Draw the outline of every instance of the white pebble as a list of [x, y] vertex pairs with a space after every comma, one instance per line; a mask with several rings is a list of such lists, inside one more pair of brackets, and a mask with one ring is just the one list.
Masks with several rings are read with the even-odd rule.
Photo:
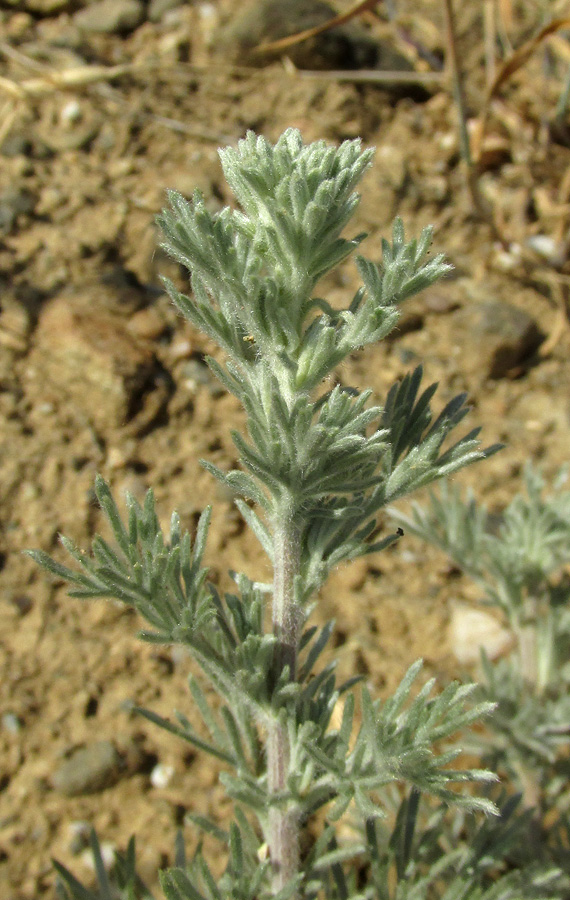
[[174, 360], [183, 359], [190, 359], [194, 349], [192, 342], [186, 338], [182, 338], [173, 342], [170, 348], [170, 355]]
[[22, 729], [22, 722], [16, 714], [9, 712], [2, 715], [2, 728], [11, 734], [18, 734]]
[[505, 628], [489, 613], [458, 603], [453, 607], [449, 628], [449, 636], [452, 650], [459, 663], [466, 665], [471, 665], [479, 663], [482, 648], [490, 660], [494, 660], [509, 650], [513, 645], [514, 640], [512, 633]]
[[[101, 856], [105, 870], [109, 871], [114, 865], [116, 857], [116, 846], [109, 842], [102, 842], [100, 845]], [[95, 861], [91, 849], [86, 849], [81, 855], [81, 861], [86, 867], [92, 871], [96, 870]]]
[[521, 254], [521, 246], [516, 243], [512, 243], [507, 250], [503, 249], [500, 244], [496, 244], [494, 248], [495, 252], [495, 264], [502, 270], [506, 272], [512, 271], [514, 269], [520, 264]]
[[560, 250], [555, 240], [550, 236], [542, 234], [538, 234], [527, 237], [526, 245], [539, 256], [551, 262], [557, 260], [560, 255]]
[[61, 112], [60, 116], [62, 123], [69, 124], [73, 124], [79, 121], [82, 117], [82, 113], [80, 104], [76, 100], [72, 100], [65, 104]]
[[202, 20], [210, 20], [218, 15], [215, 7], [212, 3], [206, 2], [201, 4], [198, 8], [198, 14]]
[[158, 763], [153, 769], [150, 775], [151, 784], [156, 788], [165, 788], [170, 782], [174, 774], [174, 766]]

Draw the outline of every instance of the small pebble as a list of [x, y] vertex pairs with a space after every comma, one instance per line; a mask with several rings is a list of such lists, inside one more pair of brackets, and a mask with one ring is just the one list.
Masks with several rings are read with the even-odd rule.
[[49, 215], [62, 206], [65, 201], [64, 193], [58, 188], [47, 184], [41, 191], [40, 196], [36, 210], [39, 215]]
[[156, 788], [164, 788], [170, 783], [174, 774], [174, 766], [158, 763], [153, 769], [150, 775], [151, 784]]
[[438, 141], [439, 145], [442, 150], [455, 150], [457, 146], [457, 138], [456, 133], [452, 131], [448, 131], [439, 135]]
[[88, 847], [91, 827], [88, 822], [81, 820], [71, 821], [68, 826], [69, 840], [69, 850], [75, 857]]
[[453, 607], [449, 628], [449, 638], [453, 652], [458, 662], [464, 665], [473, 665], [480, 661], [482, 648], [491, 661], [495, 660], [513, 647], [513, 634], [502, 626], [492, 615], [482, 610], [475, 609], [465, 604], [458, 604]]
[[107, 34], [116, 33], [121, 34], [130, 32], [139, 26], [145, 17], [145, 8], [139, 0], [99, 0], [80, 10], [74, 15], [74, 22], [82, 31], [94, 33], [103, 33]]
[[9, 733], [14, 735], [20, 733], [22, 729], [22, 722], [16, 714], [9, 712], [2, 715], [2, 727]]
[[171, 658], [175, 667], [179, 667], [182, 665], [186, 666], [188, 664], [189, 652], [187, 648], [182, 645], [174, 645], [170, 650]]
[[7, 158], [12, 158], [20, 156], [25, 156], [31, 152], [31, 143], [25, 135], [17, 133], [11, 132], [2, 143], [0, 147], [0, 153]]
[[118, 446], [110, 446], [107, 453], [107, 463], [110, 468], [115, 470], [125, 468], [132, 459], [136, 449], [136, 442], [132, 439], [127, 439]]
[[29, 596], [22, 594], [17, 594], [11, 598], [11, 603], [16, 609], [19, 615], [22, 617], [26, 616], [33, 608], [33, 601]]
[[514, 270], [520, 265], [522, 252], [521, 245], [514, 243], [509, 246], [508, 250], [504, 250], [498, 243], [494, 247], [494, 261], [498, 268], [505, 272], [509, 272]]
[[118, 779], [121, 768], [121, 759], [113, 744], [109, 741], [100, 741], [76, 750], [54, 772], [51, 779], [54, 789], [66, 796], [70, 797], [99, 792], [115, 783]]
[[548, 235], [539, 234], [528, 237], [526, 241], [527, 246], [539, 256], [552, 263], [556, 263], [560, 257], [560, 248], [554, 239]]
[[213, 3], [207, 2], [199, 4], [198, 11], [203, 38], [206, 46], [210, 46], [215, 41], [215, 32], [219, 22], [219, 17], [218, 12]]
[[191, 341], [186, 338], [178, 338], [171, 344], [169, 352], [173, 360], [188, 359], [192, 354], [194, 349]]
[[453, 311], [458, 308], [459, 305], [456, 298], [446, 295], [440, 291], [435, 291], [431, 293], [427, 292], [424, 299], [424, 305], [430, 312], [438, 314], [444, 314]]
[[11, 16], [7, 24], [6, 31], [6, 38], [9, 42], [10, 39], [19, 39], [29, 34], [31, 28], [33, 27], [34, 21], [31, 15], [26, 12], [18, 12]]
[[185, 380], [185, 385], [190, 391], [194, 392], [200, 386], [211, 386], [214, 379], [212, 374], [207, 365], [203, 362], [197, 359], [191, 359], [182, 367], [182, 375]]
[[8, 234], [11, 231], [20, 215], [29, 215], [34, 210], [35, 204], [35, 198], [28, 190], [9, 187], [4, 190], [0, 195], [0, 233]]
[[49, 16], [57, 14], [67, 9], [71, 4], [71, 0], [24, 0], [23, 4], [30, 12], [44, 16]]
[[136, 336], [148, 340], [157, 340], [166, 331], [166, 324], [162, 316], [151, 306], [132, 315], [127, 325], [128, 330]]
[[463, 334], [465, 340], [469, 340], [470, 346], [477, 345], [479, 354], [470, 362], [467, 358], [463, 363], [465, 373], [471, 363], [477, 372], [490, 379], [499, 379], [507, 376], [510, 371], [523, 364], [532, 356], [544, 338], [538, 326], [537, 320], [524, 310], [509, 303], [493, 300], [473, 301], [452, 314], [457, 336]]
[[[108, 871], [113, 867], [116, 857], [116, 845], [109, 842], [102, 842], [99, 846], [104, 867]], [[85, 849], [81, 855], [81, 861], [86, 867], [92, 871], [96, 870], [95, 861], [91, 849]]]
[[65, 105], [61, 111], [60, 116], [62, 123], [67, 124], [73, 124], [79, 121], [82, 117], [81, 107], [77, 100], [72, 100], [65, 104]]
[[150, 21], [155, 23], [159, 22], [165, 18], [166, 14], [182, 4], [182, 0], [150, 0], [148, 11], [148, 16]]
[[122, 468], [126, 465], [128, 458], [120, 447], [110, 447], [107, 454], [107, 464], [112, 469], [117, 469]]
[[109, 179], [115, 179], [120, 178], [130, 174], [134, 171], [135, 167], [134, 161], [132, 157], [121, 157], [117, 159], [110, 160], [106, 168]]

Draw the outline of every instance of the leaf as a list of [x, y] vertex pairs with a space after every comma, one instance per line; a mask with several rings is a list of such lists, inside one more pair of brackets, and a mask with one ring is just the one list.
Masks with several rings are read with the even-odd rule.
[[86, 889], [67, 868], [53, 858], [52, 863], [58, 874], [71, 893], [71, 896], [77, 900], [96, 900], [92, 892]]
[[331, 868], [339, 863], [351, 860], [366, 853], [366, 846], [360, 843], [355, 842], [339, 848], [338, 848], [322, 855], [312, 864], [312, 868], [318, 872]]
[[162, 889], [167, 900], [210, 900], [199, 891], [191, 881], [183, 870], [179, 869], [171, 869], [159, 873], [160, 883]]
[[105, 513], [111, 525], [114, 537], [125, 556], [129, 559], [131, 547], [128, 533], [124, 526], [116, 504], [112, 495], [108, 484], [101, 475], [97, 475], [95, 479], [95, 491], [98, 502]]
[[77, 582], [81, 577], [83, 582], [86, 586], [92, 584], [89, 580], [54, 560], [43, 550], [23, 550], [24, 554], [30, 557], [38, 564], [57, 577], [61, 578], [66, 581]]
[[153, 711], [137, 706], [133, 706], [133, 711], [139, 714], [160, 727], [213, 756], [227, 763], [234, 764], [235, 761], [233, 756], [202, 739], [187, 727], [181, 728]]
[[114, 900], [109, 880], [103, 859], [101, 849], [95, 830], [92, 827], [90, 835], [90, 843], [95, 865], [95, 869], [98, 881], [101, 900]]
[[334, 629], [334, 620], [331, 620], [322, 628], [317, 639], [312, 645], [303, 664], [299, 669], [298, 678], [299, 682], [303, 682], [309, 677], [316, 662], [326, 645]]
[[187, 811], [185, 818], [194, 823], [197, 827], [213, 836], [224, 845], [227, 845], [229, 841], [229, 832], [223, 830], [211, 820], [204, 816], [188, 812]]
[[244, 518], [272, 563], [274, 559], [274, 551], [272, 538], [267, 528], [255, 512], [242, 500], [236, 499], [235, 503]]

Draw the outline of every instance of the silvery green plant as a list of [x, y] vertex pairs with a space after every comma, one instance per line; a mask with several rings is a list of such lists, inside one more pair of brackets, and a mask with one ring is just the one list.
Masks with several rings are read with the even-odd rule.
[[524, 472], [525, 493], [518, 493], [500, 515], [493, 515], [469, 493], [464, 498], [455, 487], [443, 485], [438, 496], [432, 493], [428, 506], [413, 505], [411, 516], [394, 511], [392, 517], [409, 531], [442, 549], [454, 564], [474, 580], [482, 591], [482, 602], [500, 611], [514, 638], [511, 651], [493, 663], [483, 653], [481, 693], [498, 704], [486, 721], [487, 729], [477, 734], [474, 747], [494, 767], [507, 774], [531, 805], [566, 813], [570, 807], [567, 767], [559, 765], [570, 749], [570, 582], [564, 568], [570, 561], [570, 491], [563, 489], [568, 473], [562, 469], [554, 480], [550, 494], [545, 492], [546, 484], [539, 472], [528, 464]]
[[[356, 867], [346, 874], [338, 862], [331, 864], [323, 896], [386, 900], [556, 900], [567, 897], [568, 882], [558, 866], [541, 860], [538, 853], [529, 853], [529, 840], [533, 826], [530, 809], [518, 815], [519, 797], [503, 798], [498, 817], [488, 816], [478, 821], [464, 810], [451, 810], [442, 804], [420, 815], [421, 793], [413, 788], [398, 804], [395, 820], [390, 822], [377, 816], [368, 819], [364, 828], [365, 866], [365, 887], [358, 887], [364, 871]], [[58, 898], [65, 900], [154, 900], [153, 895], [137, 874], [135, 841], [132, 837], [125, 853], [117, 853], [113, 867], [107, 871], [98, 837], [92, 830], [90, 841], [98, 884], [93, 890], [80, 883], [67, 868], [54, 862], [60, 879], [57, 885]], [[243, 843], [234, 836], [219, 829], [218, 837], [230, 850], [227, 875], [217, 883], [217, 891], [198, 892], [195, 885], [206, 882], [213, 886], [200, 850], [191, 859], [187, 858], [181, 833], [177, 835], [175, 850], [177, 879], [169, 885], [170, 895], [179, 898], [213, 896], [220, 898], [237, 896], [235, 890], [222, 893], [236, 867], [242, 867]], [[339, 847], [330, 832], [324, 832], [313, 848], [317, 853], [323, 841], [329, 845], [329, 855]], [[254, 832], [249, 852], [254, 855], [258, 841]], [[244, 822], [246, 832], [251, 833], [248, 823]]]
[[[372, 162], [372, 153], [353, 140], [332, 148], [321, 141], [304, 146], [299, 132], [289, 128], [273, 146], [250, 132], [237, 148], [220, 150], [223, 171], [239, 205], [212, 215], [198, 191], [190, 202], [171, 192], [170, 207], [159, 218], [166, 252], [190, 271], [191, 294], [183, 294], [168, 280], [165, 285], [179, 312], [220, 347], [224, 361], [209, 359], [211, 370], [244, 406], [247, 433], [232, 432], [241, 467], [226, 473], [205, 461], [206, 468], [235, 494], [235, 503], [268, 557], [274, 576], [269, 585], [234, 572], [235, 591], [221, 596], [202, 563], [211, 511], [206, 508], [192, 537], [174, 512], [168, 536], [162, 533], [151, 490], [142, 506], [129, 495], [125, 523], [106, 482], [99, 476], [95, 493], [112, 529], [114, 544], [97, 535], [87, 555], [66, 538], [60, 539], [77, 566], [68, 568], [39, 550], [30, 554], [53, 574], [71, 583], [74, 598], [110, 597], [136, 608], [148, 623], [143, 640], [187, 646], [222, 703], [212, 707], [197, 679], [190, 679], [191, 694], [209, 737], [203, 737], [182, 713], [174, 723], [146, 710], [143, 714], [222, 764], [221, 782], [235, 805], [235, 818], [228, 830], [202, 818], [197, 823], [226, 844], [227, 870], [216, 879], [201, 854], [162, 873], [161, 882], [167, 900], [250, 900], [327, 897], [342, 900], [390, 895], [380, 891], [376, 822], [386, 814], [385, 789], [402, 783], [451, 805], [496, 812], [491, 800], [456, 786], [493, 780], [490, 771], [450, 767], [460, 751], [438, 752], [435, 747], [490, 711], [492, 703], [469, 703], [474, 686], [451, 684], [435, 695], [433, 680], [416, 689], [421, 664], [413, 665], [394, 694], [382, 703], [362, 685], [357, 713], [356, 677], [337, 685], [333, 662], [321, 663], [334, 624], [320, 628], [308, 622], [317, 595], [332, 568], [343, 562], [388, 548], [400, 533], [384, 533], [379, 515], [386, 505], [491, 453], [479, 447], [478, 428], [454, 441], [447, 441], [467, 412], [464, 394], [450, 401], [435, 418], [430, 408], [435, 386], [422, 390], [419, 368], [392, 388], [383, 407], [371, 404], [371, 393], [335, 384], [333, 371], [353, 353], [384, 338], [397, 324], [402, 303], [443, 276], [449, 268], [440, 255], [429, 257], [431, 231], [407, 242], [401, 221], [395, 221], [391, 242], [384, 240], [381, 263], [355, 258], [362, 284], [346, 308], [336, 309], [316, 290], [321, 279], [354, 252], [365, 236], [341, 237], [360, 199], [353, 190]], [[336, 825], [341, 818], [354, 824], [354, 842], [341, 838]], [[403, 846], [410, 852], [413, 816], [404, 815]], [[128, 852], [126, 889], [134, 897], [132, 851]], [[377, 874], [364, 889], [354, 873], [367, 868]], [[425, 896], [402, 887], [395, 896]], [[310, 838], [319, 822], [320, 837]], [[100, 885], [106, 877], [99, 864]]]

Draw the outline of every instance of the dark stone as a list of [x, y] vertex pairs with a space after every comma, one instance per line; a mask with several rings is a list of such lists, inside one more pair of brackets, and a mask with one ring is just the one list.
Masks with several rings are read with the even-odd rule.
[[16, 133], [12, 133], [7, 136], [0, 146], [0, 152], [4, 157], [13, 158], [22, 155], [26, 156], [30, 155], [32, 147], [30, 140], [23, 135]]
[[118, 780], [121, 769], [121, 758], [111, 741], [100, 741], [86, 747], [75, 750], [68, 759], [59, 766], [53, 774], [51, 780], [54, 789], [60, 793], [70, 797], [99, 792], [112, 785]]
[[534, 318], [524, 311], [510, 304], [498, 301], [473, 302], [454, 313], [454, 317], [458, 325], [468, 333], [472, 350], [477, 361], [477, 367], [483, 369], [487, 377], [498, 379], [503, 377], [526, 361], [537, 349], [544, 338]]
[[79, 11], [74, 17], [75, 24], [83, 31], [92, 33], [121, 34], [131, 32], [141, 24], [145, 16], [145, 9], [140, 0], [100, 0]]
[[272, 42], [327, 23], [335, 17], [336, 11], [324, 0], [257, 0], [233, 18], [218, 34], [214, 49], [235, 62], [262, 66], [284, 55], [290, 58], [297, 67], [315, 70], [372, 68], [393, 69], [400, 71], [412, 70], [409, 61], [390, 47], [379, 43], [362, 28], [352, 22], [327, 30], [316, 36], [293, 45], [278, 53], [261, 55], [254, 50], [259, 44]]
[[8, 234], [13, 228], [19, 215], [29, 215], [33, 210], [36, 202], [34, 197], [29, 191], [12, 187], [7, 189], [0, 194], [0, 233]]

